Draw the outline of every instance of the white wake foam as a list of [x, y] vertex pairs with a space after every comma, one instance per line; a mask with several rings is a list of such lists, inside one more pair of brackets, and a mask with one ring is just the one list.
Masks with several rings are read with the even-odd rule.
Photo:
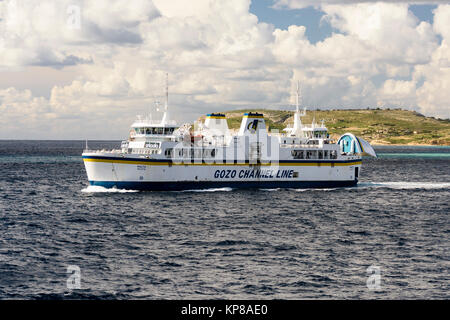
[[347, 187], [339, 187], [337, 188], [311, 188], [295, 189], [294, 190], [298, 192], [316, 191], [333, 191], [343, 189]]
[[357, 188], [379, 188], [402, 189], [441, 189], [450, 188], [450, 182], [441, 182], [437, 183], [433, 182], [361, 182], [363, 183], [358, 183]]
[[319, 191], [328, 191], [345, 190], [343, 189], [350, 190], [364, 189], [375, 188], [381, 188], [396, 189], [400, 190], [405, 189], [443, 189], [450, 188], [450, 182], [442, 182], [438, 183], [432, 182], [409, 182], [402, 181], [398, 182], [359, 182], [356, 187], [348, 187], [326, 188], [311, 188], [293, 189], [298, 192]]
[[225, 187], [221, 188], [216, 188], [200, 189], [184, 190], [180, 192], [228, 192], [233, 190], [233, 188], [228, 187]]
[[[378, 188], [401, 189], [443, 189], [450, 188], [450, 182], [442, 182], [438, 183], [432, 182], [407, 182], [402, 181], [398, 182], [361, 182], [355, 187], [322, 188], [308, 188], [292, 189], [298, 192], [319, 191], [333, 191], [345, 189], [350, 189], [355, 190], [355, 189]], [[81, 192], [88, 193], [128, 193], [139, 192], [139, 190], [134, 190], [111, 188], [106, 188], [99, 186], [89, 186], [81, 190]], [[233, 188], [227, 187], [221, 188], [196, 189], [177, 191], [174, 192], [228, 192], [233, 190]], [[279, 191], [283, 189], [277, 188], [270, 189], [260, 188], [259, 191]]]
[[114, 188], [107, 188], [100, 186], [89, 186], [81, 190], [81, 192], [88, 193], [121, 193], [140, 192], [137, 190], [120, 189]]

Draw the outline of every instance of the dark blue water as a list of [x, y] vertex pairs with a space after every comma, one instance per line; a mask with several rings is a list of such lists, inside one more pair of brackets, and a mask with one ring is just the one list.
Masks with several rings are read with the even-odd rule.
[[[364, 159], [360, 185], [355, 188], [315, 190], [224, 190], [204, 192], [105, 192], [87, 187], [86, 175], [80, 156], [85, 143], [81, 141], [0, 141], [0, 299], [23, 298], [182, 299], [214, 299], [218, 298], [245, 299], [294, 299], [323, 298], [370, 299], [388, 298], [425, 299], [450, 298], [449, 249], [450, 147], [378, 147], [379, 159]], [[67, 289], [68, 265], [78, 265], [81, 271], [81, 289]], [[366, 284], [369, 266], [380, 267], [380, 290], [369, 290]], [[90, 142], [89, 148], [116, 148], [120, 142]]]

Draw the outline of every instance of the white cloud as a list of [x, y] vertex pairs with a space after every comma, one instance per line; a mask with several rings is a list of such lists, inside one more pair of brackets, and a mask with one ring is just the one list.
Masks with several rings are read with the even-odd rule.
[[159, 16], [159, 13], [151, 1], [141, 0], [134, 0], [132, 7], [128, 2], [117, 0], [112, 1], [104, 0], [89, 1], [85, 0], [43, 0], [39, 1], [31, 0], [11, 0], [0, 2], [0, 67], [11, 67], [33, 65], [60, 67], [77, 64], [92, 63], [92, 55], [104, 43], [119, 44], [138, 43], [142, 41], [138, 26]]
[[450, 19], [450, 5], [441, 5], [435, 11], [434, 26], [434, 30], [442, 36], [442, 41], [440, 46], [433, 52], [431, 61], [428, 64], [415, 66], [414, 78], [424, 80], [423, 84], [417, 91], [417, 103], [423, 113], [429, 114], [444, 118], [450, 118], [450, 32], [448, 26]]
[[[394, 99], [392, 89], [395, 82], [395, 90], [400, 90], [406, 82], [396, 81], [397, 77], [409, 78], [413, 76], [414, 66], [429, 64], [438, 46], [438, 40], [432, 26], [426, 22], [418, 22], [405, 4], [375, 3], [367, 3], [346, 6], [330, 5], [322, 6], [325, 16], [333, 27], [341, 32], [313, 45], [308, 41], [304, 34], [304, 27], [292, 26], [285, 30], [275, 30], [274, 54], [279, 61], [297, 68], [296, 76], [304, 82], [306, 91], [313, 97], [305, 99], [315, 105], [330, 106], [371, 106], [379, 104], [396, 103], [404, 107], [414, 107], [416, 95], [411, 89]], [[378, 90], [372, 80], [375, 76], [389, 80]], [[406, 83], [411, 84], [416, 83], [411, 81]]]
[[375, 4], [359, 4], [351, 6], [347, 6], [327, 5], [322, 8], [325, 12], [332, 26], [364, 43], [372, 53], [371, 55], [379, 61], [384, 60], [396, 65], [403, 64], [420, 64], [428, 62], [432, 53], [437, 46], [437, 40], [429, 23], [423, 21], [419, 23], [413, 14], [408, 11], [408, 6], [404, 4], [377, 3]]
[[52, 112], [47, 100], [41, 97], [33, 97], [30, 90], [19, 90], [12, 88], [0, 89], [0, 114], [3, 114], [0, 118], [0, 137], [11, 138], [17, 137], [28, 138], [33, 137], [33, 135], [42, 135], [42, 131], [46, 129], [45, 124], [50, 122], [55, 116]]
[[379, 90], [377, 97], [378, 97], [378, 105], [382, 105], [406, 107], [414, 105], [416, 98], [416, 81], [398, 80], [387, 79]]

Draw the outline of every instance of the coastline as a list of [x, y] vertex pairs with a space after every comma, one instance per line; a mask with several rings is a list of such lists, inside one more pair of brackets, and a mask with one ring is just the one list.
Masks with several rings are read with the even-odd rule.
[[388, 146], [397, 147], [407, 146], [410, 147], [450, 147], [450, 145], [429, 144], [389, 144], [375, 143], [369, 142], [372, 146], [377, 147], [390, 147]]

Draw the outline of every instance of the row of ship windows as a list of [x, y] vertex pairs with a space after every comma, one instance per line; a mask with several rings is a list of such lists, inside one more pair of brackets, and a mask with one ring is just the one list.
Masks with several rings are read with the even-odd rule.
[[186, 158], [202, 158], [215, 157], [216, 155], [216, 149], [201, 149], [203, 148], [197, 149], [193, 148], [187, 149], [174, 149], [170, 148], [165, 150], [165, 156], [169, 158], [175, 156], [175, 157]]
[[[215, 157], [216, 153], [216, 149], [176, 149], [175, 151], [171, 148], [165, 150], [165, 156], [169, 158], [174, 156], [184, 158], [202, 158]], [[290, 152], [294, 159], [337, 159], [337, 152], [333, 150], [333, 151], [324, 150], [324, 151], [295, 150], [294, 150]], [[159, 154], [161, 150], [155, 149], [143, 149], [139, 148], [133, 150], [133, 153], [144, 154]]]
[[[300, 144], [300, 140], [295, 140], [296, 139], [292, 140], [285, 140], [284, 139], [283, 144], [291, 144], [289, 145], [296, 144]], [[310, 145], [318, 145], [321, 143], [317, 140], [310, 140], [303, 144]], [[323, 143], [325, 144], [329, 144], [329, 142], [328, 140], [324, 140]]]
[[311, 138], [329, 138], [329, 133], [326, 131], [317, 131], [315, 132], [305, 132], [306, 137]]
[[[178, 157], [203, 158], [216, 156], [216, 149], [197, 149], [193, 148], [189, 149], [176, 149], [175, 151], [171, 148], [165, 150], [165, 156], [169, 158], [173, 156]], [[294, 159], [337, 159], [337, 151], [333, 150], [332, 151], [324, 150], [317, 151], [303, 150], [293, 150], [291, 153]], [[156, 150], [150, 150], [150, 154], [157, 153], [159, 152]]]
[[135, 133], [138, 134], [163, 134], [168, 135], [173, 133], [175, 129], [176, 128], [170, 128], [164, 127], [166, 128], [160, 127], [141, 127], [139, 128], [134, 128]]
[[160, 154], [160, 150], [156, 149], [137, 148], [136, 148], [134, 149], [128, 149], [129, 154], [130, 153], [139, 154]]
[[308, 150], [294, 150], [290, 152], [294, 159], [337, 159], [337, 151], [333, 150], [316, 150], [312, 151]]

